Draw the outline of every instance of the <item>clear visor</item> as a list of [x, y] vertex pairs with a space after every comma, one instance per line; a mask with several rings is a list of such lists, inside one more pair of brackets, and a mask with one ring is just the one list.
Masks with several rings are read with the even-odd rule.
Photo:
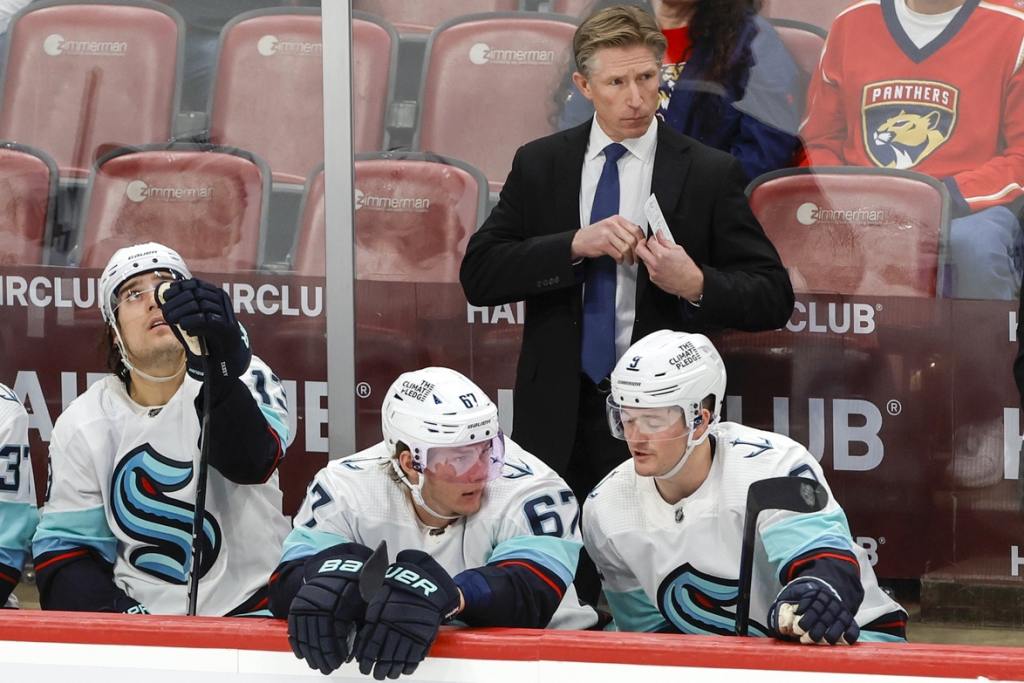
[[620, 407], [610, 395], [607, 400], [606, 410], [610, 430], [613, 436], [621, 440], [632, 441], [672, 440], [687, 436], [690, 430], [686, 424], [684, 409], [679, 406], [644, 408]]
[[504, 461], [505, 444], [503, 434], [499, 432], [497, 436], [489, 440], [468, 445], [448, 447], [432, 447], [426, 450], [425, 474], [443, 481], [459, 483], [480, 483], [490, 481], [500, 476]]
[[156, 297], [155, 291], [162, 284], [166, 282], [172, 282], [178, 279], [171, 271], [154, 271], [133, 278], [121, 286], [112, 297], [111, 304], [111, 309], [116, 317], [120, 312], [120, 320], [124, 321], [126, 316], [135, 317], [148, 314], [150, 297]]

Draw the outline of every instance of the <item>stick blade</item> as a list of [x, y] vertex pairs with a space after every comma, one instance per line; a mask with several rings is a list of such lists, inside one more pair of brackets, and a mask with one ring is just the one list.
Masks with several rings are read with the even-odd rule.
[[365, 563], [359, 577], [359, 592], [364, 601], [368, 603], [382, 586], [384, 581], [386, 571], [389, 565], [388, 551], [386, 541], [383, 539]]
[[820, 483], [814, 480], [798, 476], [788, 476], [761, 480], [751, 484], [748, 493], [748, 509], [752, 508], [756, 510], [779, 509], [803, 513], [817, 512], [824, 508], [828, 501], [828, 493]]

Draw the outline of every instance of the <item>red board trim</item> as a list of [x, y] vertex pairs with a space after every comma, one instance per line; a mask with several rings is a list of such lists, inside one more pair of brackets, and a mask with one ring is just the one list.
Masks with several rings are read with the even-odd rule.
[[[860, 643], [852, 647], [810, 647], [764, 639], [699, 636], [507, 629], [445, 629], [432, 649], [431, 656], [467, 659], [533, 661], [539, 660], [696, 667], [967, 678], [1016, 679], [1024, 669], [1024, 649], [995, 647], [879, 644]], [[140, 616], [22, 611], [0, 614], [0, 640], [39, 642], [289, 651], [285, 622], [271, 619]]]

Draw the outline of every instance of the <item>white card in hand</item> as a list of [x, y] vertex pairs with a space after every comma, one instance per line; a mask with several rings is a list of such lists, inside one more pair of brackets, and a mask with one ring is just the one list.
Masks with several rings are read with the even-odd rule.
[[648, 220], [648, 224], [650, 228], [650, 237], [652, 237], [657, 233], [661, 233], [664, 239], [674, 244], [676, 243], [671, 232], [655, 195], [652, 193], [648, 199], [644, 203], [644, 212]]

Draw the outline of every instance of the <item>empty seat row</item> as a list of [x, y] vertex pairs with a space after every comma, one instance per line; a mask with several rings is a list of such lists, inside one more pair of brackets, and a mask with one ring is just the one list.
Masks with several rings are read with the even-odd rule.
[[[844, 167], [782, 170], [759, 177], [747, 189], [752, 208], [787, 265], [797, 290], [846, 294], [932, 297], [942, 293], [940, 272], [949, 226], [949, 198], [943, 184], [915, 172]], [[174, 243], [198, 271], [226, 272], [256, 268], [265, 261], [270, 173], [262, 159], [240, 150], [213, 146], [179, 145], [172, 148], [124, 148], [110, 153], [98, 162], [89, 180], [86, 208], [76, 238], [73, 263], [98, 268], [119, 246], [152, 238]], [[486, 215], [488, 182], [481, 172], [465, 162], [417, 153], [362, 155], [355, 160], [354, 229], [357, 280], [415, 282], [458, 282], [458, 268], [468, 239]], [[21, 145], [0, 143], [0, 263], [41, 262], [52, 227], [56, 166], [46, 155]], [[321, 166], [309, 176], [290, 260], [292, 268], [302, 275], [323, 276], [326, 272], [325, 177]]]
[[[11, 24], [0, 100], [0, 139], [13, 140], [47, 151], [54, 159], [63, 179], [81, 179], [87, 176], [93, 162], [107, 150], [126, 145], [164, 143], [175, 137], [182, 81], [184, 22], [173, 8], [146, 0], [89, 3], [48, 0], [31, 4]], [[269, 162], [276, 181], [301, 184], [313, 167], [323, 160], [322, 50], [321, 19], [317, 9], [286, 8], [251, 11], [231, 20], [222, 34], [208, 120], [208, 141], [253, 150]]]
[[[433, 0], [421, 2], [409, 2], [405, 0], [353, 0], [353, 9], [378, 15], [390, 21], [405, 36], [426, 35], [439, 25], [458, 15], [485, 12], [502, 12], [532, 9], [536, 7], [544, 8], [553, 13], [577, 17], [588, 16], [595, 4], [595, 0], [551, 0], [547, 2], [520, 0]], [[766, 17], [806, 22], [827, 30], [835, 17], [856, 0], [764, 0], [761, 11]]]

